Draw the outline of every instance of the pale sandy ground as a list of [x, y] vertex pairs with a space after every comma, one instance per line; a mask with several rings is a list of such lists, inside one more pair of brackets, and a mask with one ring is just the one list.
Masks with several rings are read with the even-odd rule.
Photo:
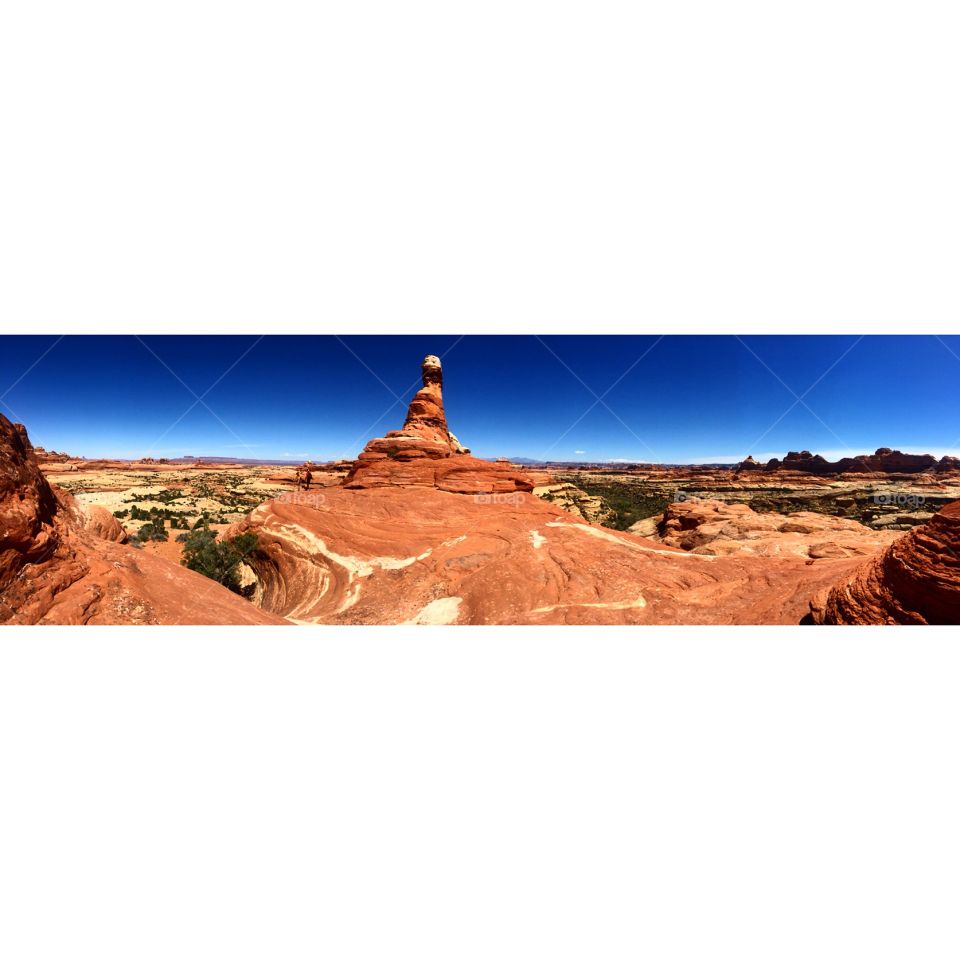
[[[293, 484], [280, 482], [277, 478], [294, 477], [294, 468], [262, 466], [240, 466], [174, 469], [169, 466], [131, 469], [106, 467], [90, 470], [71, 470], [60, 464], [44, 464], [43, 469], [50, 482], [71, 493], [81, 503], [102, 506], [112, 513], [137, 507], [148, 512], [152, 506], [160, 510], [168, 510], [192, 524], [206, 511], [211, 516], [210, 529], [221, 530], [241, 519], [262, 502], [294, 489]], [[149, 543], [142, 548], [176, 562], [180, 560], [182, 545], [176, 542], [177, 535], [185, 531], [171, 528], [166, 520], [169, 541]], [[128, 533], [135, 534], [146, 520], [132, 520], [129, 516], [119, 518]], [[159, 496], [168, 492], [177, 493], [176, 499], [165, 502]]]

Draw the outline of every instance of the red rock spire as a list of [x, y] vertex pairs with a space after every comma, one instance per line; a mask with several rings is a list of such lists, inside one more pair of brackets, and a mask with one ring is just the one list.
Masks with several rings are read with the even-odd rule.
[[343, 482], [349, 488], [384, 486], [428, 486], [457, 493], [492, 493], [533, 490], [533, 479], [508, 462], [493, 463], [472, 457], [448, 428], [442, 398], [442, 368], [438, 357], [429, 354], [422, 363], [422, 385], [410, 403], [403, 428], [369, 441]]
[[445, 416], [442, 394], [442, 370], [439, 358], [429, 354], [422, 363], [422, 386], [410, 403], [402, 430], [388, 432], [384, 437], [371, 440], [360, 457], [360, 461], [387, 458], [404, 461], [424, 457], [439, 459], [469, 452], [449, 430]]
[[427, 355], [422, 364], [422, 386], [410, 403], [403, 429], [387, 436], [411, 436], [418, 437], [447, 446], [450, 452], [441, 455], [468, 453], [448, 428], [443, 405], [442, 390], [443, 375], [440, 359], [433, 355]]

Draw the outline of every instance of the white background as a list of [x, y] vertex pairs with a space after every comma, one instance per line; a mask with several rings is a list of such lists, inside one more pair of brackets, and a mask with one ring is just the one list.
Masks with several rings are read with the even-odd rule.
[[[4, 332], [956, 332], [960, 252], [957, 15], [948, 3], [210, 3], [48, 3], [4, 4], [0, 21], [0, 306]], [[955, 957], [958, 843], [956, 641], [936, 630], [390, 630], [4, 630], [0, 643], [0, 951], [6, 957], [550, 957]]]

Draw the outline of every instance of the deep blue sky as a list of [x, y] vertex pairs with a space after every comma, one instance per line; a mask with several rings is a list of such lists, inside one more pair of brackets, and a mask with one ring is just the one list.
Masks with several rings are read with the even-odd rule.
[[108, 336], [5, 336], [0, 339], [0, 412], [26, 424], [34, 444], [89, 457], [220, 455], [321, 460], [356, 456], [368, 438], [401, 427], [407, 403], [419, 384], [419, 364], [426, 353], [444, 354], [445, 400], [450, 427], [477, 456], [526, 456], [535, 458], [683, 462], [734, 461], [749, 453], [762, 460], [798, 448], [835, 456], [889, 446], [917, 452], [956, 453], [960, 438], [960, 337], [829, 336], [665, 336], [552, 336], [435, 336], [269, 337], [258, 342], [251, 336], [151, 336], [143, 338]]

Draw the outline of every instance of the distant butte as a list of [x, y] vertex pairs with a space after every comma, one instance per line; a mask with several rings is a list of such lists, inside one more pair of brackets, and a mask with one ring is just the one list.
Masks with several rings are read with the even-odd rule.
[[782, 460], [774, 458], [762, 465], [750, 455], [736, 467], [738, 471], [793, 471], [821, 475], [830, 475], [848, 473], [866, 474], [873, 473], [946, 473], [960, 470], [960, 458], [944, 456], [938, 460], [935, 456], [928, 454], [919, 455], [907, 454], [888, 448], [878, 448], [875, 453], [846, 458], [833, 462], [807, 451], [790, 451]]

